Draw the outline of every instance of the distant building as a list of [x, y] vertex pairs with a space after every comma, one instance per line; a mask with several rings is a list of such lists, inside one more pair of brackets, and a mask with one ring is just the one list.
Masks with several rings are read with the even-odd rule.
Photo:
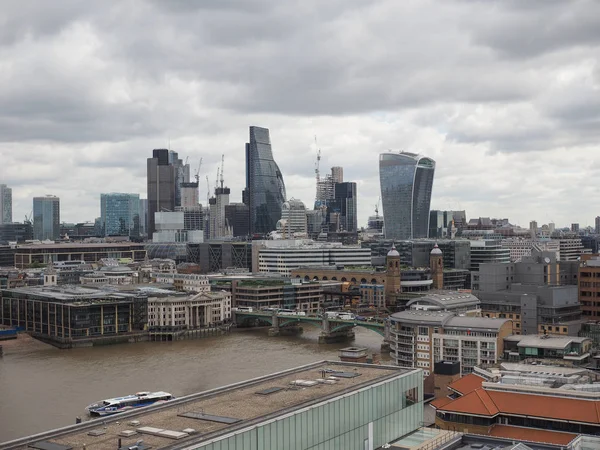
[[583, 255], [582, 259], [579, 265], [578, 284], [578, 298], [581, 305], [582, 315], [585, 320], [597, 322], [600, 321], [600, 304], [598, 301], [598, 287], [596, 279], [600, 277], [600, 256], [596, 254], [594, 255]]
[[571, 232], [576, 233], [578, 233], [580, 231], [580, 227], [579, 223], [572, 223], [571, 226]]
[[484, 240], [470, 240], [471, 260], [471, 271], [478, 271], [481, 264], [492, 263], [510, 263], [510, 249], [502, 247], [502, 242], [499, 240]]
[[391, 356], [395, 364], [401, 367], [411, 367], [422, 368], [426, 377], [433, 371], [434, 363], [441, 361], [457, 361], [461, 363], [462, 374], [472, 373], [474, 367], [481, 364], [493, 364], [503, 357], [503, 339], [512, 333], [512, 325], [510, 320], [463, 316], [459, 316], [452, 312], [433, 312], [414, 310], [407, 310], [390, 315], [391, 337]]
[[380, 155], [379, 168], [383, 211], [385, 219], [385, 238], [397, 240], [419, 238], [427, 238], [429, 230], [429, 224], [430, 206], [435, 167], [435, 161], [417, 154], [405, 152], [398, 153], [385, 153]]
[[101, 211], [101, 224], [103, 231], [103, 236], [127, 236], [135, 238], [140, 237], [140, 203], [139, 194], [119, 193], [107, 193], [100, 195]]
[[358, 229], [357, 193], [357, 184], [354, 182], [342, 182], [334, 184], [334, 204], [335, 212], [339, 214], [339, 223], [338, 230], [331, 230], [334, 231], [344, 231], [357, 233]]
[[176, 206], [182, 206], [182, 193], [183, 183], [189, 182], [189, 164], [184, 164], [176, 152], [165, 149], [154, 149], [152, 158], [148, 158], [147, 163], [147, 188], [148, 210], [148, 235], [150, 236], [156, 231], [155, 224], [155, 213], [165, 211], [174, 211]]
[[586, 253], [580, 238], [558, 238], [559, 243], [560, 261], [575, 261], [579, 259], [582, 254]]
[[385, 256], [391, 247], [393, 242], [400, 255], [402, 265], [412, 267], [429, 267], [429, 262], [430, 253], [436, 244], [437, 244], [443, 254], [444, 269], [471, 269], [471, 245], [470, 241], [461, 239], [453, 240], [445, 239], [441, 240], [427, 239], [420, 239], [418, 240], [380, 240], [368, 243], [363, 243], [363, 246], [371, 248], [373, 261], [374, 265], [382, 265]]
[[446, 238], [453, 238], [452, 231], [457, 231], [463, 228], [465, 224], [465, 211], [447, 211], [433, 210], [430, 211], [429, 230], [429, 238], [437, 239]]
[[178, 291], [202, 293], [200, 292], [210, 292], [211, 289], [207, 275], [193, 274], [171, 273], [153, 273], [152, 278], [156, 283], [165, 284], [171, 284]]
[[148, 327], [150, 331], [158, 331], [162, 329], [181, 329], [193, 329], [222, 323], [231, 319], [231, 294], [224, 291], [220, 292], [211, 292], [207, 291], [191, 295], [179, 295], [175, 294], [155, 295], [151, 291], [148, 295]]
[[592, 339], [586, 337], [566, 336], [562, 336], [543, 334], [541, 335], [518, 335], [508, 336], [504, 338], [504, 360], [517, 362], [528, 359], [545, 360], [562, 360], [569, 364], [578, 365], [587, 364], [590, 360], [590, 352], [592, 345]]
[[60, 199], [57, 197], [52, 195], [48, 195], [44, 197], [33, 197], [33, 238], [37, 240], [58, 240], [60, 237]]
[[544, 334], [577, 335], [582, 326], [581, 309], [577, 294], [578, 262], [557, 261], [555, 254], [551, 252], [541, 252], [525, 258], [516, 263], [495, 263], [481, 264], [478, 273], [473, 274], [473, 292], [481, 301], [482, 314], [489, 317], [510, 318], [513, 322], [515, 334]]
[[31, 222], [26, 222], [24, 223], [0, 223], [0, 244], [7, 244], [10, 242], [16, 242], [21, 243], [27, 240], [33, 240], [33, 228]]
[[276, 223], [281, 217], [282, 204], [286, 201], [286, 190], [282, 174], [273, 156], [268, 128], [250, 126], [250, 141], [246, 145], [246, 192], [250, 213], [250, 235], [265, 235], [276, 229]]
[[595, 234], [600, 234], [600, 216], [596, 216], [595, 221]]
[[185, 243], [189, 242], [196, 243], [203, 242], [204, 234], [202, 230], [186, 230], [186, 213], [183, 211], [176, 211], [174, 212], [163, 212], [155, 213], [155, 231], [152, 236], [152, 243]]
[[0, 224], [12, 223], [12, 189], [4, 184], [0, 184]]
[[140, 227], [140, 236], [148, 236], [148, 199], [140, 199], [139, 205]]
[[14, 266], [20, 269], [28, 268], [33, 264], [44, 265], [63, 261], [76, 263], [83, 262], [93, 263], [98, 262], [109, 255], [117, 259], [124, 259], [139, 262], [143, 261], [146, 257], [146, 252], [143, 244], [127, 242], [119, 243], [87, 243], [31, 244], [19, 245], [14, 251]]
[[318, 311], [323, 298], [323, 289], [320, 283], [306, 282], [293, 282], [282, 280], [237, 280], [232, 283], [232, 296], [234, 305], [252, 307], [256, 309], [269, 308], [277, 308], [290, 309], [313, 313]]
[[523, 238], [512, 238], [508, 239], [504, 239], [501, 244], [503, 248], [509, 249], [510, 253], [510, 262], [518, 262], [524, 257], [532, 255], [532, 251], [547, 251], [556, 253], [558, 259], [560, 256], [560, 245], [558, 241], [554, 240], [523, 239]]
[[326, 265], [341, 266], [371, 266], [371, 255], [370, 250], [357, 247], [343, 246], [337, 243], [315, 243], [311, 241], [293, 240], [275, 240], [271, 241], [253, 241], [253, 272], [264, 272], [279, 273], [290, 276], [291, 270], [303, 266], [322, 266]]
[[233, 269], [237, 270], [241, 269], [248, 271], [252, 271], [252, 243], [243, 241], [211, 241], [202, 243], [188, 243], [186, 246], [187, 255], [186, 253], [187, 262], [198, 264], [200, 268], [201, 273], [215, 273]]
[[304, 235], [306, 238], [307, 232], [307, 211], [304, 203], [299, 200], [293, 198], [283, 203], [281, 220], [277, 224], [277, 231], [289, 238], [295, 235]]
[[[99, 338], [124, 336], [124, 343], [132, 332], [145, 330], [147, 325], [147, 296], [138, 292], [128, 293], [101, 290], [76, 286], [47, 286], [41, 287], [27, 287], [1, 291], [0, 306], [0, 324], [11, 326], [18, 326], [32, 335], [52, 344], [64, 348], [76, 347], [80, 343], [90, 343]], [[37, 310], [37, 320], [30, 312]]]

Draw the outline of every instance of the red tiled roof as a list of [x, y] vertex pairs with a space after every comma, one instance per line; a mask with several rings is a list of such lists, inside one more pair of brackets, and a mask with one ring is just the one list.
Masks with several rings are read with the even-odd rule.
[[472, 415], [493, 416], [499, 413], [552, 419], [596, 424], [600, 425], [600, 402], [552, 396], [535, 395], [488, 390], [481, 388], [436, 408], [443, 411], [460, 413]]
[[475, 374], [469, 374], [462, 377], [449, 385], [448, 387], [453, 390], [461, 394], [461, 395], [465, 395], [473, 391], [482, 387], [482, 383], [485, 379]]
[[434, 400], [430, 403], [434, 408], [438, 409], [444, 406], [453, 401], [454, 400], [448, 397], [443, 397]]
[[575, 434], [545, 430], [543, 430], [503, 425], [495, 425], [489, 433], [490, 436], [520, 440], [534, 442], [555, 444], [558, 445], [567, 445], [579, 435]]

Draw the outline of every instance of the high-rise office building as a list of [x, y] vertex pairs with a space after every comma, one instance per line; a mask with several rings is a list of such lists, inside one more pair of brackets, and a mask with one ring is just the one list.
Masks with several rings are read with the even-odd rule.
[[331, 173], [326, 175], [324, 178], [320, 178], [317, 182], [317, 190], [315, 202], [315, 210], [323, 206], [327, 206], [329, 202], [335, 199], [335, 183], [343, 183], [343, 168], [338, 166], [331, 167]]
[[282, 204], [282, 213], [281, 220], [277, 223], [278, 230], [289, 238], [293, 236], [296, 233], [303, 234], [307, 234], [307, 211], [303, 202], [292, 198]]
[[357, 211], [357, 184], [354, 182], [339, 182], [334, 185], [335, 206], [339, 209], [339, 231], [356, 232], [358, 231]]
[[273, 158], [269, 130], [261, 127], [251, 126], [249, 143], [246, 144], [246, 197], [250, 210], [250, 233], [264, 235], [276, 229], [277, 222], [281, 217], [282, 206], [286, 199], [286, 193], [284, 181], [280, 170]]
[[430, 158], [406, 152], [386, 153], [380, 155], [379, 168], [383, 211], [385, 219], [385, 238], [390, 239], [403, 239], [424, 238], [428, 235], [430, 212], [430, 206], [435, 166], [435, 161]]
[[597, 216], [595, 219], [595, 234], [600, 234], [600, 216]]
[[48, 195], [44, 197], [33, 197], [33, 238], [37, 240], [58, 240], [60, 237], [60, 201], [58, 197], [52, 195]]
[[176, 185], [178, 174], [178, 169], [169, 161], [173, 160], [168, 149], [155, 149], [153, 152], [153, 157], [147, 159], [147, 188], [148, 210], [148, 235], [151, 236], [156, 231], [155, 222], [155, 213], [163, 211], [174, 211], [176, 205]]
[[147, 236], [148, 232], [148, 199], [140, 199], [139, 204], [140, 227], [140, 236]]
[[100, 195], [102, 236], [128, 236], [136, 238], [140, 236], [141, 223], [139, 194], [119, 193], [106, 193]]
[[4, 184], [0, 184], [0, 224], [12, 223], [12, 189]]

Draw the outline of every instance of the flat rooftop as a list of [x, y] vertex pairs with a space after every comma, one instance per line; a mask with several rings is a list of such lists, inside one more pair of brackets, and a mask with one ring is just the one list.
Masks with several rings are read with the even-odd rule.
[[11, 292], [32, 296], [44, 297], [49, 301], [53, 300], [73, 304], [79, 302], [111, 301], [120, 301], [129, 300], [133, 297], [135, 297], [135, 293], [118, 292], [110, 289], [99, 289], [89, 288], [78, 285], [63, 285], [59, 286], [33, 286], [21, 287], [5, 290]]
[[[139, 440], [154, 450], [166, 448], [181, 448], [219, 437], [300, 409], [341, 395], [387, 379], [391, 379], [418, 370], [387, 366], [326, 361], [323, 361], [176, 399], [165, 404], [100, 418], [6, 443], [0, 445], [0, 450], [26, 450], [36, 443], [43, 443], [37, 448], [51, 448], [55, 450], [80, 449], [85, 445], [86, 450], [114, 450], [120, 438], [124, 447], [133, 446]], [[325, 375], [327, 382], [316, 382]], [[127, 393], [115, 392], [118, 396]], [[335, 380], [327, 379], [334, 376]]]

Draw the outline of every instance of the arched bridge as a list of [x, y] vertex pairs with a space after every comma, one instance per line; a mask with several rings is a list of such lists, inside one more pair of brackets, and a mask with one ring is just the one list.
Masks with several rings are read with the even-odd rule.
[[233, 311], [235, 323], [240, 324], [247, 323], [251, 321], [258, 321], [267, 323], [271, 325], [270, 335], [278, 335], [281, 328], [296, 326], [302, 323], [306, 323], [317, 327], [321, 329], [320, 342], [328, 343], [343, 340], [353, 336], [353, 331], [354, 327], [362, 327], [374, 331], [382, 336], [386, 342], [389, 338], [389, 327], [388, 322], [383, 323], [354, 320], [345, 320], [323, 316], [302, 316], [277, 314], [276, 312], [260, 311], [253, 312], [239, 311]]

